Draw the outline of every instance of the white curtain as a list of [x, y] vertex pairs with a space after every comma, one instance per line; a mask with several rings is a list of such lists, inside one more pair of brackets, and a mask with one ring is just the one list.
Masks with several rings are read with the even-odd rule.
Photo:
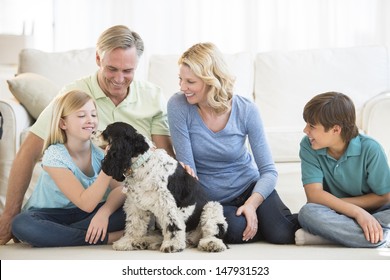
[[48, 51], [61, 51], [95, 46], [96, 39], [103, 30], [114, 24], [125, 24], [139, 33], [144, 39], [146, 48], [145, 55], [181, 53], [193, 44], [202, 41], [213, 41], [226, 53], [247, 52], [253, 53], [266, 51], [358, 46], [363, 45], [390, 45], [390, 1], [384, 0], [163, 0], [0, 0], [0, 33], [11, 33], [34, 32], [36, 48]]

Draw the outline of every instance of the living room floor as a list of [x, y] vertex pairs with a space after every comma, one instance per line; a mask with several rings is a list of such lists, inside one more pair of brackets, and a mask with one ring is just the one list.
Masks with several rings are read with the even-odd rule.
[[286, 245], [277, 245], [261, 242], [239, 245], [229, 245], [229, 249], [223, 252], [217, 253], [210, 253], [202, 252], [194, 248], [188, 248], [182, 252], [170, 254], [147, 250], [143, 251], [114, 251], [110, 245], [51, 248], [34, 248], [25, 244], [15, 244], [11, 243], [0, 247], [0, 260], [7, 260], [104, 260], [157, 260], [161, 259], [168, 260], [242, 260], [390, 260], [390, 249], [352, 248], [347, 248], [336, 245], [322, 245], [308, 246]]
[[[388, 273], [390, 257], [390, 249], [377, 249], [347, 248], [335, 245], [300, 246], [294, 245], [275, 245], [261, 242], [250, 244], [230, 245], [228, 250], [218, 253], [210, 253], [202, 252], [194, 248], [187, 249], [179, 253], [164, 253], [157, 251], [114, 251], [110, 245], [52, 248], [32, 248], [28, 245], [22, 244], [8, 244], [0, 247], [1, 270], [2, 280], [15, 279], [15, 274], [20, 278], [47, 280], [55, 279], [59, 280], [77, 276], [77, 279], [124, 279], [123, 276], [128, 276], [132, 279], [160, 279], [161, 276], [140, 274], [144, 271], [154, 271], [161, 272], [161, 269], [167, 269], [170, 273], [176, 269], [186, 271], [205, 271], [200, 278], [206, 280], [214, 280], [221, 276], [225, 279], [247, 279], [251, 276], [273, 279], [291, 279], [310, 280], [314, 278], [318, 280], [328, 280], [336, 275], [336, 279], [364, 279], [381, 278]], [[169, 274], [165, 279], [200, 279], [194, 275], [176, 275]], [[239, 274], [247, 269], [254, 270], [258, 272], [262, 269], [269, 269], [269, 274]]]

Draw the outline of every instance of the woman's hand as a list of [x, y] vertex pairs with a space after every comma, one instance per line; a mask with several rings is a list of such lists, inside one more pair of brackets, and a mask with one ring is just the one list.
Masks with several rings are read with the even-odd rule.
[[189, 174], [193, 177], [197, 179], [199, 178], [196, 175], [194, 170], [188, 165], [186, 165], [182, 162], [180, 162], [180, 163], [188, 174]]
[[258, 229], [258, 221], [256, 212], [256, 208], [252, 205], [248, 203], [245, 203], [245, 204], [238, 208], [238, 209], [236, 213], [237, 216], [244, 215], [246, 219], [247, 223], [247, 225], [243, 233], [243, 238], [242, 236], [243, 241], [248, 241], [253, 238], [256, 234]]
[[241, 207], [239, 207], [236, 213], [237, 216], [244, 215], [246, 219], [247, 223], [247, 225], [243, 233], [243, 241], [247, 241], [253, 238], [256, 234], [258, 230], [258, 224], [259, 224], [256, 211], [257, 209], [261, 204], [264, 200], [263, 196], [260, 194], [256, 192], [254, 192]]

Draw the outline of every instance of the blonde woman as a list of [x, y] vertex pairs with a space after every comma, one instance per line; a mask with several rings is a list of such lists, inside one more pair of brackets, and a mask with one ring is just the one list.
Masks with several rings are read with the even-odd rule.
[[[234, 80], [230, 74], [222, 55], [215, 45], [210, 43], [199, 43], [186, 50], [179, 60], [179, 68], [180, 92], [171, 97], [168, 103], [168, 120], [176, 156], [178, 160], [190, 166], [196, 173], [202, 186], [206, 189], [210, 199], [218, 201], [222, 203], [228, 224], [228, 230], [225, 241], [229, 243], [242, 243], [262, 240], [273, 243], [281, 244], [294, 243], [294, 234], [299, 227], [297, 219], [297, 215], [293, 215], [280, 199], [275, 189], [276, 182], [278, 176], [266, 138], [259, 111], [254, 103], [247, 99], [238, 95], [233, 95]], [[249, 152], [246, 143], [248, 138], [253, 153]]]
[[120, 184], [101, 170], [101, 162], [105, 154], [91, 143], [90, 136], [97, 128], [98, 122], [96, 105], [91, 96], [81, 91], [71, 91], [56, 98], [53, 107], [53, 112], [49, 135], [45, 142], [42, 163], [43, 170], [32, 195], [25, 205], [23, 211], [14, 218], [12, 225], [12, 233], [18, 240], [36, 247], [69, 246], [74, 246], [111, 243], [120, 237], [125, 224], [125, 217], [121, 207], [125, 198], [121, 191]]

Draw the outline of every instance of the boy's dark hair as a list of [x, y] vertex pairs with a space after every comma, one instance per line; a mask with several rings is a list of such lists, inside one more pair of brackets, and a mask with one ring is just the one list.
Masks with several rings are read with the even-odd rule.
[[312, 125], [320, 124], [320, 125], [324, 126], [326, 132], [335, 125], [339, 125], [342, 129], [341, 134], [343, 141], [348, 142], [353, 138], [357, 136], [359, 132], [356, 123], [356, 114], [354, 105], [351, 99], [347, 95], [336, 92], [325, 92], [314, 97], [305, 105], [303, 113], [303, 119], [308, 123]]

